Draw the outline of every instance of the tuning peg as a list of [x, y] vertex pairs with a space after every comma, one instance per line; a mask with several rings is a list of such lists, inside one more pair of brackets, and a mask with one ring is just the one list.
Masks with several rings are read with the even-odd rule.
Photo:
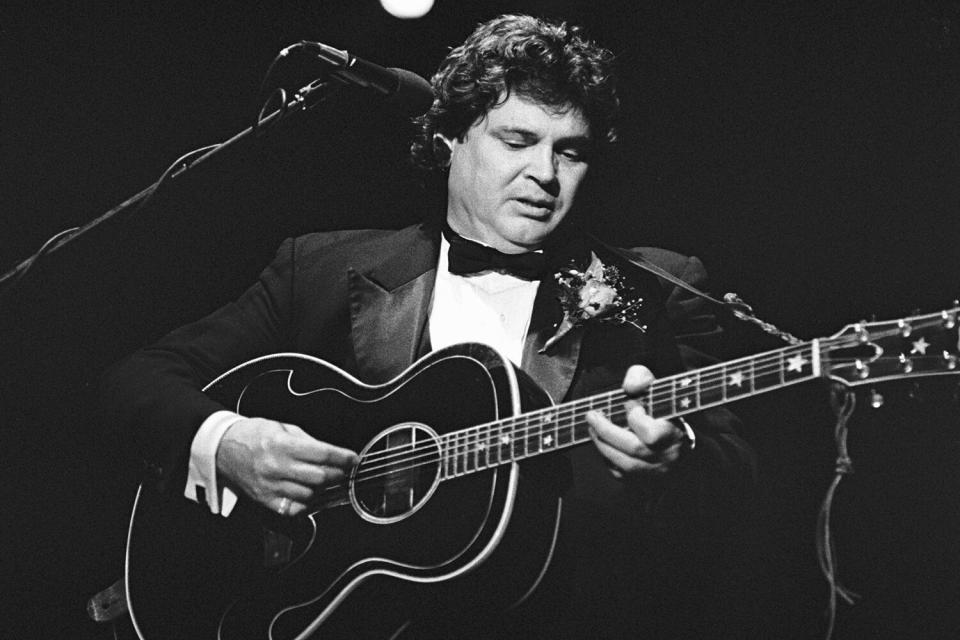
[[958, 363], [958, 359], [956, 355], [952, 354], [945, 350], [943, 352], [943, 357], [946, 364], [948, 370], [956, 370]]
[[899, 330], [902, 337], [906, 338], [910, 336], [912, 332], [912, 327], [910, 323], [905, 320], [901, 319], [898, 323]]
[[957, 320], [957, 313], [955, 309], [949, 311], [945, 310], [941, 312], [941, 316], [943, 320], [944, 327], [947, 329], [952, 329], [956, 326]]
[[907, 358], [905, 354], [901, 353], [899, 357], [900, 364], [902, 369], [904, 373], [911, 373], [913, 370], [913, 363], [911, 359]]
[[858, 341], [865, 343], [869, 341], [869, 333], [864, 325], [868, 323], [865, 319], [854, 325], [854, 330], [858, 337]]
[[857, 359], [855, 365], [857, 376], [861, 379], [865, 379], [869, 377], [870, 373], [869, 366], [859, 359]]
[[870, 404], [873, 409], [878, 409], [882, 407], [884, 403], [884, 396], [875, 389], [870, 389]]

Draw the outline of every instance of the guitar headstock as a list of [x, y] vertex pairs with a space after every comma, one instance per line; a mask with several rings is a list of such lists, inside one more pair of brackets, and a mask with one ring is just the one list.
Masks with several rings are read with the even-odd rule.
[[849, 325], [833, 336], [821, 341], [821, 363], [824, 374], [841, 382], [852, 385], [923, 376], [960, 374], [960, 335], [957, 330], [960, 319], [960, 305], [935, 313], [894, 320], [875, 322], [862, 322]]

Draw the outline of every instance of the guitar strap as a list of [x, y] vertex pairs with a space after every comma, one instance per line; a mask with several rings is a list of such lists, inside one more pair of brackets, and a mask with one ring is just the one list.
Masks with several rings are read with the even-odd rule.
[[602, 247], [627, 261], [638, 268], [645, 270], [674, 284], [713, 304], [726, 310], [739, 320], [757, 325], [764, 331], [781, 339], [790, 344], [800, 344], [800, 340], [791, 334], [778, 329], [775, 325], [763, 321], [755, 316], [752, 307], [746, 303], [736, 293], [726, 293], [721, 300], [715, 298], [705, 292], [675, 276], [642, 256], [611, 245], [598, 238], [592, 234], [585, 234]]

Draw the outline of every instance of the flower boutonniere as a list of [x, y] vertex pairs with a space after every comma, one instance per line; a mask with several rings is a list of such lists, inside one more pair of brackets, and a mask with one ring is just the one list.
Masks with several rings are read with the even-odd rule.
[[589, 321], [606, 322], [614, 324], [630, 324], [642, 331], [646, 331], [646, 326], [638, 323], [639, 313], [644, 299], [637, 296], [634, 290], [624, 284], [622, 275], [617, 267], [604, 265], [595, 254], [591, 252], [591, 263], [585, 271], [580, 271], [573, 265], [556, 273], [555, 276], [560, 288], [559, 300], [564, 314], [555, 334], [547, 340], [540, 352], [543, 353], [575, 327]]

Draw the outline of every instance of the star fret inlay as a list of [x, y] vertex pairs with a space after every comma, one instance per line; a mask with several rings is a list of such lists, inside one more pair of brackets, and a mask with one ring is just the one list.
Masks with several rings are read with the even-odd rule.
[[787, 371], [796, 371], [797, 373], [801, 373], [804, 367], [808, 362], [801, 354], [797, 354], [787, 360], [788, 364]]

